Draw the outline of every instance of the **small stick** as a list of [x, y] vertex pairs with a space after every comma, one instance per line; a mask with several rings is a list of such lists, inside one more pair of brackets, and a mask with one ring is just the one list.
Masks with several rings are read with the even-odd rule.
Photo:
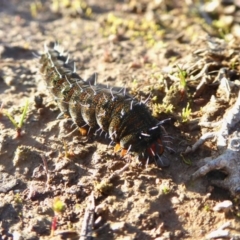
[[109, 182], [114, 178], [117, 176], [118, 176], [127, 169], [128, 169], [128, 168], [130, 164], [128, 162], [124, 167], [118, 170], [117, 170], [110, 175], [108, 179]]
[[199, 123], [200, 126], [213, 127], [216, 126], [213, 124], [219, 125], [220, 123], [221, 127], [218, 131], [214, 132], [209, 132], [203, 135], [192, 147], [188, 147], [185, 151], [184, 154], [189, 154], [187, 153], [193, 152], [203, 144], [206, 140], [211, 138], [216, 137], [217, 141], [217, 146], [220, 147], [225, 147], [227, 144], [226, 136], [228, 136], [229, 132], [229, 130], [236, 126], [239, 122], [240, 116], [240, 90], [238, 96], [238, 97], [232, 108], [226, 113], [224, 115], [222, 120], [216, 123], [209, 124], [208, 126], [207, 126], [207, 122]]
[[208, 139], [215, 137], [216, 133], [214, 132], [209, 132], [201, 136], [199, 140], [191, 147], [189, 147], [185, 150], [184, 154], [189, 154], [187, 153], [193, 152], [198, 148]]
[[60, 137], [63, 138], [63, 139], [68, 137], [72, 135], [73, 133], [79, 129], [79, 127], [77, 127], [69, 133], [63, 136]]
[[49, 190], [50, 176], [49, 169], [48, 171], [47, 161], [44, 155], [42, 153], [41, 156], [43, 163], [43, 167], [45, 171], [47, 179], [46, 184], [46, 190], [48, 191]]
[[[94, 220], [95, 204], [94, 197], [94, 193], [93, 191], [89, 197], [89, 199], [90, 201], [85, 211], [82, 227], [79, 240], [90, 240], [92, 237], [92, 231], [94, 224]], [[124, 167], [119, 170], [116, 171], [112, 174], [111, 174], [107, 180], [108, 181], [110, 182], [111, 180], [117, 176], [118, 176], [123, 172], [129, 167], [129, 164], [126, 164]]]
[[95, 204], [94, 197], [94, 193], [93, 191], [89, 197], [90, 202], [89, 202], [87, 207], [85, 211], [84, 217], [82, 225], [82, 227], [79, 240], [88, 240], [92, 239], [92, 231], [94, 223], [94, 218]]

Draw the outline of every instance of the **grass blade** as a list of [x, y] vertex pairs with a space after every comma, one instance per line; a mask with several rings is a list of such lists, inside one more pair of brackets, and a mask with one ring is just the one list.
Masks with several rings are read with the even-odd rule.
[[3, 111], [3, 112], [9, 119], [17, 130], [18, 126], [18, 124], [15, 120], [10, 114], [11, 113], [6, 112], [8, 111]]
[[19, 124], [17, 126], [18, 128], [22, 128], [23, 122], [24, 124], [24, 119], [25, 119], [29, 104], [28, 100], [26, 100], [26, 103], [23, 110]]

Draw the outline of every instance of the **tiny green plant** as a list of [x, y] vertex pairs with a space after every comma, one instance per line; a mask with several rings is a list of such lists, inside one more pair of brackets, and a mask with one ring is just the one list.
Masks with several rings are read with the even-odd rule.
[[180, 79], [180, 86], [184, 89], [186, 89], [187, 84], [186, 81], [187, 74], [186, 71], [182, 70], [178, 65], [177, 67], [179, 71], [178, 75]]
[[190, 116], [192, 112], [192, 110], [191, 110], [189, 102], [188, 103], [187, 105], [185, 109], [184, 107], [182, 110], [182, 122], [186, 122], [189, 121]]
[[4, 115], [6, 115], [12, 123], [14, 126], [17, 132], [17, 138], [22, 136], [22, 127], [26, 118], [26, 115], [28, 110], [29, 104], [28, 100], [27, 100], [23, 109], [19, 122], [17, 122], [13, 116], [7, 111], [3, 111]]
[[56, 197], [54, 200], [53, 205], [53, 209], [55, 213], [63, 213], [65, 209], [65, 205], [63, 201], [61, 201], [59, 197]]
[[75, 158], [74, 157], [75, 155], [72, 149], [70, 148], [69, 147], [66, 141], [65, 140], [61, 141], [63, 142], [64, 149], [64, 153], [62, 153], [58, 156], [61, 157], [63, 157], [67, 159]]
[[179, 90], [182, 96], [182, 100], [187, 94], [187, 89], [188, 91], [186, 78], [187, 76], [187, 72], [183, 70], [177, 65], [178, 70], [179, 72], [178, 71], [178, 76], [180, 80], [180, 88]]
[[167, 186], [163, 186], [162, 191], [165, 195], [169, 193], [170, 192], [170, 188]]
[[36, 18], [38, 14], [43, 8], [41, 1], [34, 1], [36, 2], [32, 2], [30, 5], [30, 12], [32, 17], [35, 18]]
[[172, 104], [168, 104], [167, 106], [166, 104], [165, 113], [173, 113], [174, 107]]
[[209, 205], [205, 205], [204, 208], [205, 211], [209, 212], [211, 208], [210, 207]]
[[225, 40], [227, 40], [227, 35], [231, 32], [230, 25], [226, 24], [226, 22], [221, 20], [216, 20], [212, 22], [212, 26], [218, 31], [219, 37]]
[[55, 199], [54, 197], [53, 205], [54, 215], [51, 226], [51, 236], [54, 236], [54, 233], [57, 228], [58, 220], [57, 214], [58, 216], [58, 214], [62, 214], [65, 210], [65, 205], [63, 201], [58, 197], [56, 197]]
[[108, 179], [104, 179], [100, 182], [95, 182], [94, 186], [96, 191], [103, 194], [108, 192], [112, 189], [113, 185]]
[[69, 158], [69, 155], [68, 148], [67, 144], [65, 140], [63, 140], [64, 147], [65, 157], [65, 158]]
[[234, 70], [236, 69], [238, 65], [237, 60], [233, 58], [230, 62], [230, 68]]
[[182, 155], [184, 154], [179, 155], [181, 156], [184, 163], [188, 165], [192, 165], [192, 162], [190, 158], [186, 158]]
[[14, 199], [15, 203], [20, 204], [24, 203], [23, 202], [23, 199], [19, 193], [17, 193], [14, 195]]
[[54, 12], [60, 12], [65, 9], [69, 9], [71, 13], [77, 12], [84, 13], [85, 16], [90, 17], [92, 14], [92, 10], [87, 3], [87, 1], [81, 0], [53, 0], [51, 4], [51, 8], [53, 11]]

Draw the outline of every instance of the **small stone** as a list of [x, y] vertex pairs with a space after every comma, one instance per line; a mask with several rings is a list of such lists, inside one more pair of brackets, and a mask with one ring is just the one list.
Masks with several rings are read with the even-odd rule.
[[182, 192], [179, 196], [179, 198], [178, 198], [180, 202], [183, 202], [186, 198], [185, 194], [183, 193]]
[[102, 217], [100, 216], [95, 220], [94, 225], [96, 226], [97, 225], [102, 221]]
[[225, 26], [230, 26], [234, 21], [234, 17], [232, 16], [226, 15], [222, 15], [224, 16], [221, 16], [219, 21], [223, 23], [224, 23]]
[[150, 218], [154, 219], [158, 219], [160, 216], [159, 212], [157, 211], [155, 212], [153, 212], [150, 216]]
[[179, 198], [175, 196], [171, 198], [171, 202], [173, 205], [177, 205], [180, 204], [180, 200], [178, 199]]
[[36, 212], [40, 215], [50, 215], [51, 217], [52, 212], [52, 208], [47, 206], [38, 206], [37, 211]]
[[14, 77], [12, 76], [7, 76], [5, 77], [4, 78], [4, 82], [5, 82], [7, 86], [12, 86], [14, 83]]
[[3, 234], [5, 235], [2, 235], [1, 239], [2, 237], [2, 240], [7, 240], [7, 235]]
[[22, 74], [18, 77], [21, 79], [25, 79], [26, 78], [26, 74]]
[[232, 32], [234, 36], [239, 37], [240, 37], [240, 28], [239, 24], [234, 24], [232, 28]]
[[174, 235], [177, 239], [181, 239], [179, 238], [183, 237], [184, 234], [183, 231], [179, 230], [176, 230], [174, 234]]
[[116, 43], [119, 42], [120, 38], [121, 37], [117, 34], [111, 34], [108, 38], [110, 42]]
[[116, 196], [108, 196], [106, 200], [106, 203], [111, 204], [109, 205], [113, 204], [116, 200]]
[[43, 107], [43, 99], [41, 95], [35, 95], [34, 97], [35, 107], [38, 108], [38, 109]]
[[240, 7], [240, 1], [238, 0], [234, 0], [233, 2], [235, 6]]
[[155, 181], [156, 184], [160, 184], [160, 182], [161, 182], [159, 178], [158, 177]]
[[98, 215], [107, 210], [107, 205], [104, 203], [103, 203], [99, 205], [95, 208], [95, 213], [98, 214]]
[[164, 231], [164, 222], [161, 222], [157, 228], [156, 229], [156, 233], [157, 235], [161, 235]]
[[16, 240], [23, 240], [24, 239], [18, 231], [14, 231], [13, 234], [13, 239]]
[[110, 227], [112, 230], [113, 231], [122, 231], [125, 226], [125, 222], [112, 222], [111, 224], [110, 222]]
[[227, 230], [223, 230], [219, 229], [219, 230], [214, 231], [207, 235], [206, 237], [207, 239], [220, 238], [226, 238], [230, 236], [229, 233], [229, 231]]
[[235, 5], [231, 5], [229, 6], [225, 6], [223, 9], [224, 14], [228, 15], [233, 14], [234, 14], [234, 13], [236, 10], [236, 6]]
[[92, 163], [95, 164], [100, 163], [100, 162], [102, 159], [101, 155], [99, 153], [95, 152], [92, 157]]
[[226, 200], [224, 201], [219, 203], [215, 205], [216, 206], [212, 209], [215, 211], [219, 212], [222, 211], [220, 212], [225, 212], [225, 213], [229, 211], [232, 207], [233, 204], [232, 203], [230, 200]]

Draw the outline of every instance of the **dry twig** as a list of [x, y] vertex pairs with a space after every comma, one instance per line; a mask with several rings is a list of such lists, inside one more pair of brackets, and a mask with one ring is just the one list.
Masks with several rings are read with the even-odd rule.
[[46, 191], [48, 191], [50, 186], [50, 174], [48, 168], [47, 161], [44, 155], [42, 153], [41, 156], [43, 163], [43, 167], [46, 174], [47, 181], [46, 182]]
[[94, 223], [94, 218], [95, 204], [94, 197], [94, 193], [93, 191], [89, 197], [89, 201], [90, 200], [87, 207], [85, 211], [85, 213], [84, 217], [81, 231], [79, 240], [88, 240], [92, 239], [92, 231]]

